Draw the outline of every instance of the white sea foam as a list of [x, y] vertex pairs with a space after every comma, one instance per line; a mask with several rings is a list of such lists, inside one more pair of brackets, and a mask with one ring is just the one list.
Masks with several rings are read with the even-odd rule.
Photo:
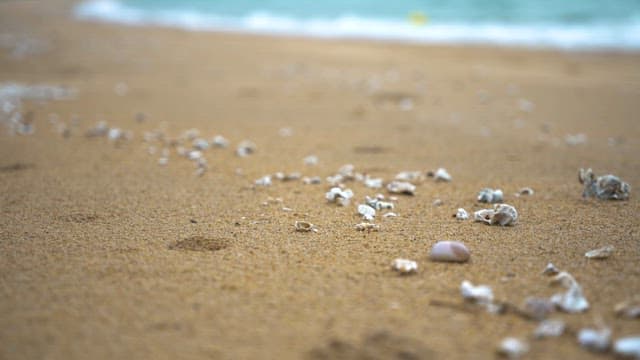
[[418, 26], [405, 21], [379, 19], [345, 15], [334, 18], [311, 18], [303, 19], [284, 16], [262, 11], [253, 12], [241, 17], [233, 17], [186, 10], [148, 10], [126, 6], [116, 0], [88, 0], [75, 7], [75, 15], [81, 20], [102, 21], [141, 26], [149, 25], [174, 27], [195, 31], [245, 32], [257, 34], [299, 36], [326, 38], [372, 39], [379, 40], [434, 44], [485, 44], [541, 48], [555, 48], [573, 50], [607, 49], [640, 51], [640, 21], [615, 23], [604, 23], [584, 25], [483, 23], [430, 23], [424, 26]]

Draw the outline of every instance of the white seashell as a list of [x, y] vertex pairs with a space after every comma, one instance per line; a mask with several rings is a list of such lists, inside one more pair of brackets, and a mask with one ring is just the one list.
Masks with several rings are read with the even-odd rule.
[[438, 168], [434, 173], [433, 178], [434, 176], [435, 181], [440, 182], [448, 182], [452, 181], [452, 177], [451, 176], [447, 171], [446, 169], [442, 168]]
[[304, 164], [308, 166], [313, 166], [317, 165], [319, 161], [317, 156], [313, 155], [309, 155], [303, 159]]
[[211, 140], [211, 144], [213, 147], [222, 148], [227, 148], [229, 145], [229, 140], [228, 140], [224, 137], [221, 135], [215, 135]]
[[525, 342], [519, 339], [512, 337], [507, 337], [501, 341], [498, 351], [501, 354], [511, 359], [515, 359], [520, 357], [529, 351], [529, 345]]
[[552, 337], [557, 337], [563, 334], [566, 326], [564, 321], [557, 319], [550, 319], [541, 322], [535, 330], [533, 335], [537, 338]]
[[507, 204], [496, 204], [493, 209], [485, 209], [474, 212], [474, 220], [477, 222], [485, 222], [486, 224], [493, 225], [508, 226], [513, 225], [517, 222], [518, 218], [518, 214], [516, 209], [512, 206]]
[[640, 336], [630, 336], [632, 337], [619, 338], [614, 342], [613, 349], [616, 354], [628, 357], [633, 357], [640, 360]]
[[464, 262], [468, 261], [470, 257], [470, 253], [466, 246], [463, 243], [455, 241], [440, 241], [433, 245], [430, 254], [430, 259], [434, 261], [453, 262]]
[[480, 304], [491, 304], [493, 301], [493, 294], [492, 290], [489, 286], [483, 285], [475, 286], [469, 281], [466, 280], [461, 283], [460, 290], [462, 295], [464, 299], [474, 301]]
[[410, 260], [397, 258], [399, 259], [395, 259], [392, 263], [392, 269], [402, 274], [409, 274], [417, 272], [418, 266], [417, 262]]
[[338, 174], [339, 174], [345, 178], [350, 179], [352, 179], [354, 176], [354, 165], [350, 164], [345, 164], [338, 170]]
[[355, 225], [355, 229], [359, 231], [378, 231], [380, 230], [380, 226], [376, 224], [370, 223], [360, 223]]
[[383, 201], [384, 197], [380, 198], [379, 196], [375, 198], [371, 198], [367, 196], [365, 200], [367, 204], [368, 205], [373, 208], [377, 210], [390, 209], [394, 209], [395, 205], [393, 203], [389, 202]]
[[592, 259], [603, 259], [607, 258], [613, 254], [614, 248], [614, 247], [610, 245], [600, 248], [589, 251], [585, 253], [585, 257]]
[[566, 272], [562, 272], [554, 277], [553, 282], [555, 283], [559, 283], [567, 289], [565, 293], [559, 293], [552, 296], [550, 300], [560, 309], [569, 313], [576, 313], [585, 311], [589, 308], [589, 304], [585, 297], [583, 296], [582, 289], [572, 275]]
[[192, 147], [198, 150], [205, 150], [209, 148], [209, 146], [210, 146], [208, 141], [202, 138], [197, 138], [192, 141]]
[[458, 208], [457, 213], [456, 211], [455, 218], [458, 220], [465, 220], [469, 219], [469, 215], [466, 210], [462, 208]]
[[416, 187], [412, 184], [408, 182], [394, 181], [393, 181], [387, 185], [387, 190], [392, 193], [414, 195]]
[[296, 221], [294, 225], [296, 231], [301, 232], [318, 232], [317, 228], [312, 224], [308, 222], [304, 221]]
[[197, 160], [201, 158], [202, 158], [203, 154], [201, 151], [197, 150], [191, 150], [193, 151], [189, 151], [187, 157], [188, 155], [189, 160]]
[[108, 139], [112, 141], [118, 140], [122, 137], [123, 133], [121, 129], [117, 128], [110, 128], [108, 132]]
[[382, 217], [387, 218], [392, 217], [396, 217], [399, 216], [395, 213], [393, 212], [389, 212], [382, 215], [384, 216]]
[[611, 329], [604, 327], [600, 329], [585, 328], [579, 331], [577, 338], [580, 345], [590, 350], [595, 351], [604, 351], [608, 349], [610, 344], [611, 339]]
[[254, 184], [258, 186], [268, 186], [272, 185], [272, 180], [270, 175], [266, 175], [262, 177], [256, 180], [255, 180]]
[[556, 268], [554, 264], [550, 263], [549, 262], [541, 274], [546, 275], [556, 275], [560, 272], [559, 269]]
[[418, 171], [402, 171], [395, 176], [395, 180], [408, 182], [411, 181], [418, 181], [423, 179], [423, 175], [422, 172]]
[[330, 202], [334, 202], [342, 206], [347, 206], [354, 194], [353, 194], [352, 190], [348, 189], [344, 190], [338, 187], [332, 187], [330, 191], [325, 194], [325, 198]]
[[357, 208], [358, 213], [363, 216], [363, 219], [369, 221], [373, 221], [374, 218], [376, 214], [376, 210], [368, 205], [360, 204]]
[[382, 188], [383, 184], [383, 179], [381, 178], [370, 178], [366, 177], [364, 181], [364, 185], [369, 188], [373, 188], [377, 189], [378, 188]]
[[594, 197], [604, 200], [628, 200], [631, 189], [628, 183], [613, 175], [605, 175], [596, 178], [591, 169], [579, 169], [579, 182], [584, 185], [583, 194], [582, 193], [583, 198]]
[[484, 188], [479, 192], [477, 196], [477, 200], [478, 202], [487, 203], [498, 203], [503, 201], [503, 194], [502, 190], [498, 189], [495, 190], [490, 188]]
[[252, 142], [247, 140], [243, 140], [245, 141], [240, 142], [236, 150], [236, 155], [240, 157], [245, 157], [251, 154], [253, 154], [256, 150], [256, 145]]

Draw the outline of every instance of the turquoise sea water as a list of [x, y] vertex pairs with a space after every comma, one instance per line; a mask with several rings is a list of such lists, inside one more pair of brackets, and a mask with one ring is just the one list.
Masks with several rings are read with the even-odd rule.
[[76, 7], [76, 15], [83, 19], [115, 22], [133, 25], [156, 25], [177, 27], [197, 31], [234, 31], [269, 34], [279, 34], [333, 38], [358, 38], [430, 43], [460, 43], [562, 48], [567, 49], [615, 49], [640, 50], [640, 0], [394, 0], [262, 0], [88, 0]]

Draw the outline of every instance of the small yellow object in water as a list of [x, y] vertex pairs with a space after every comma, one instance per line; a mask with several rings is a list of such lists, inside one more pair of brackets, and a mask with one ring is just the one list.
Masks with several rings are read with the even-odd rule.
[[426, 25], [429, 19], [428, 18], [426, 14], [420, 11], [413, 11], [408, 14], [408, 19], [411, 24], [418, 26], [422, 26]]

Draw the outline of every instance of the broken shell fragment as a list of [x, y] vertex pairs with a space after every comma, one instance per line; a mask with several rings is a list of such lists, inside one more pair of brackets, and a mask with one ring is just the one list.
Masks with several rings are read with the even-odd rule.
[[589, 307], [589, 303], [583, 295], [581, 286], [577, 282], [573, 276], [567, 272], [562, 272], [554, 277], [553, 282], [555, 283], [559, 283], [567, 289], [565, 293], [559, 293], [552, 296], [550, 300], [560, 309], [569, 313], [576, 313], [586, 311]]
[[325, 198], [330, 202], [334, 202], [341, 206], [346, 206], [350, 203], [350, 199], [354, 196], [353, 191], [349, 189], [344, 190], [339, 187], [332, 187], [330, 191], [325, 194]]
[[398, 258], [399, 259], [395, 259], [392, 263], [392, 269], [402, 274], [409, 274], [417, 272], [418, 266], [417, 262], [411, 260]]
[[619, 178], [610, 174], [602, 176], [596, 177], [590, 168], [586, 170], [584, 169], [579, 169], [579, 181], [584, 187], [582, 196], [584, 198], [595, 197], [604, 200], [628, 200], [631, 190], [630, 185]]
[[395, 176], [395, 180], [408, 182], [409, 181], [415, 181], [422, 180], [423, 178], [422, 172], [418, 171], [402, 171]]
[[556, 275], [560, 272], [559, 269], [557, 269], [555, 265], [551, 263], [548, 263], [542, 273], [544, 275]]
[[462, 243], [457, 241], [438, 241], [432, 248], [430, 254], [430, 258], [432, 261], [453, 262], [464, 262], [468, 261], [470, 257], [470, 253], [466, 246]]
[[577, 337], [580, 345], [592, 351], [604, 351], [608, 349], [610, 344], [611, 331], [608, 327], [603, 327], [599, 329], [585, 328], [580, 330]]
[[486, 224], [493, 225], [508, 226], [513, 225], [517, 222], [518, 218], [518, 214], [516, 209], [512, 206], [507, 204], [496, 204], [493, 209], [484, 209], [474, 212], [474, 220], [477, 222], [485, 222]]
[[458, 220], [465, 220], [469, 219], [469, 215], [467, 211], [466, 210], [462, 208], [458, 208], [458, 209], [455, 215], [453, 216]]
[[640, 318], [640, 295], [632, 299], [622, 302], [615, 305], [614, 310], [618, 316], [630, 319], [636, 318]]
[[529, 351], [529, 347], [527, 343], [522, 340], [512, 337], [507, 337], [501, 341], [498, 349], [498, 353], [511, 359], [516, 359], [520, 357]]
[[438, 168], [433, 174], [434, 180], [437, 182], [448, 182], [452, 181], [452, 177], [451, 176], [447, 171], [446, 169], [442, 168]]
[[461, 283], [460, 290], [462, 295], [464, 299], [473, 301], [485, 305], [490, 305], [493, 301], [493, 294], [492, 290], [489, 286], [483, 285], [474, 286], [471, 282], [466, 280]]
[[253, 154], [256, 150], [256, 145], [252, 142], [247, 140], [243, 140], [245, 141], [240, 142], [236, 150], [236, 155], [240, 157], [245, 157], [251, 154]]
[[640, 359], [640, 336], [632, 336], [630, 337], [620, 338], [616, 340], [613, 346], [613, 349], [616, 354], [627, 357], [632, 357], [636, 359]]
[[535, 330], [534, 335], [536, 338], [555, 337], [562, 335], [564, 331], [566, 326], [564, 321], [557, 319], [550, 319], [541, 322]]
[[370, 223], [364, 223], [364, 222], [355, 225], [355, 229], [359, 231], [376, 231], [376, 232], [380, 230], [380, 226], [376, 224]]
[[372, 207], [376, 210], [380, 210], [389, 209], [389, 210], [394, 209], [395, 205], [393, 203], [389, 202], [383, 201], [384, 197], [381, 198], [379, 197], [372, 198], [367, 196], [365, 200], [368, 206]]
[[614, 247], [610, 245], [600, 248], [589, 251], [585, 253], [585, 257], [589, 258], [590, 259], [605, 259], [609, 257], [613, 254], [614, 248]]
[[521, 188], [515, 195], [516, 197], [525, 196], [530, 196], [534, 194], [534, 190], [533, 189], [529, 187], [524, 187], [526, 188]]
[[224, 137], [221, 135], [217, 135], [213, 137], [211, 141], [212, 146], [219, 148], [225, 148], [229, 146], [229, 140], [228, 140]]
[[255, 185], [260, 186], [268, 186], [272, 185], [272, 180], [270, 175], [266, 175], [254, 181]]
[[294, 225], [296, 231], [301, 232], [318, 232], [317, 228], [312, 224], [306, 221], [296, 221]]
[[498, 189], [495, 190], [490, 188], [484, 188], [479, 192], [477, 196], [477, 200], [478, 202], [487, 203], [498, 203], [503, 201], [503, 194], [502, 190]]
[[358, 213], [362, 216], [364, 220], [371, 221], [375, 218], [376, 213], [375, 209], [368, 205], [360, 204], [357, 209]]
[[416, 187], [412, 184], [408, 182], [397, 181], [393, 181], [387, 185], [387, 190], [391, 193], [403, 194], [410, 195], [414, 195]]
[[383, 186], [383, 179], [381, 178], [372, 178], [366, 177], [364, 180], [364, 185], [369, 188], [375, 188], [373, 189], [382, 188]]

